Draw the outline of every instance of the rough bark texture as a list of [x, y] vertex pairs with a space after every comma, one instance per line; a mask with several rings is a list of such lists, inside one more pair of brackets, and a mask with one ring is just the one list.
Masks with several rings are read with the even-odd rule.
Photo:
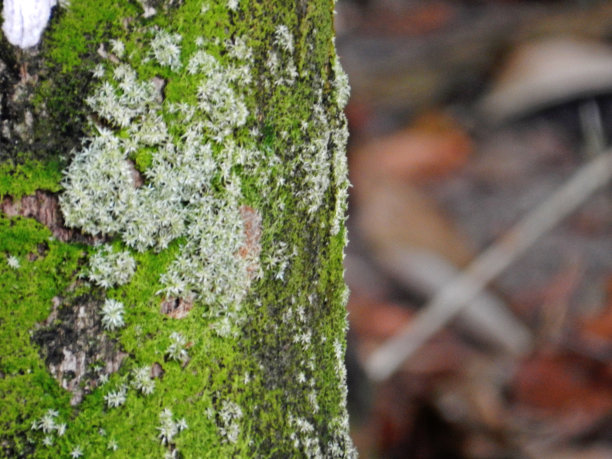
[[327, 0], [289, 2], [233, 0], [71, 1], [69, 6], [55, 7], [40, 44], [22, 51], [1, 38], [0, 46], [0, 455], [6, 457], [231, 457], [351, 457], [355, 455], [348, 433], [344, 355], [346, 323], [342, 259], [345, 242], [346, 168], [344, 154], [346, 127], [342, 111], [349, 89], [337, 60], [333, 40], [333, 4]]

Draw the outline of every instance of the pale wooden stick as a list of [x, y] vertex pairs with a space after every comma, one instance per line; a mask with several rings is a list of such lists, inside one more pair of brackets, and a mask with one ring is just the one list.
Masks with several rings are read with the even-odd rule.
[[[503, 301], [492, 292], [483, 289], [460, 314], [462, 325], [472, 336], [503, 348], [510, 353], [520, 355], [532, 346], [532, 338], [530, 330], [518, 320], [514, 316], [508, 309]], [[397, 246], [388, 248], [378, 248], [376, 252], [378, 264], [388, 272], [405, 287], [424, 294], [430, 299], [442, 288], [454, 280], [461, 272], [461, 268], [457, 267], [444, 257], [431, 251]]]
[[410, 324], [375, 350], [365, 363], [365, 369], [370, 379], [377, 381], [385, 380], [394, 373], [403, 362], [412, 355], [432, 336], [444, 327], [449, 321], [478, 296], [485, 286], [520, 256], [540, 237], [580, 206], [595, 191], [609, 182], [612, 176], [612, 150], [608, 150], [598, 155], [583, 166], [551, 196], [530, 212], [509, 230], [506, 234], [474, 260], [465, 270], [436, 294], [418, 314]]

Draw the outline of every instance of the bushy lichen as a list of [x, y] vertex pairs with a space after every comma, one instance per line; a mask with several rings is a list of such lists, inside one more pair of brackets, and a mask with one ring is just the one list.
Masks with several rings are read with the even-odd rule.
[[[240, 177], [234, 170], [245, 163], [242, 152], [232, 141], [231, 135], [246, 122], [247, 110], [233, 83], [233, 78], [212, 56], [199, 49], [189, 59], [189, 73], [197, 77], [197, 104], [184, 106], [163, 100], [152, 81], [140, 81], [135, 69], [127, 63], [112, 64], [111, 80], [102, 81], [88, 101], [95, 113], [114, 127], [114, 131], [102, 128], [75, 157], [66, 174], [61, 202], [67, 224], [91, 234], [119, 234], [127, 245], [139, 251], [165, 249], [172, 240], [182, 237], [186, 239], [179, 255], [162, 276], [163, 292], [169, 296], [199, 300], [211, 308], [222, 304], [226, 310], [240, 303], [250, 284], [245, 258], [239, 255], [244, 239], [243, 223], [239, 210], [241, 198]], [[156, 64], [176, 72], [181, 68], [181, 35], [156, 27], [149, 45]], [[151, 166], [144, 171], [146, 184], [136, 189], [128, 159], [130, 154], [147, 148], [152, 150]], [[175, 115], [165, 122], [165, 112]], [[215, 316], [225, 311], [214, 311]]]
[[103, 306], [101, 310], [102, 320], [103, 327], [107, 330], [113, 331], [121, 327], [125, 324], [123, 316], [125, 310], [123, 303], [116, 300], [110, 299], [106, 299]]
[[87, 272], [87, 277], [92, 281], [101, 287], [107, 288], [128, 283], [134, 273], [136, 268], [136, 264], [132, 256], [126, 251], [115, 252], [110, 245], [106, 245], [99, 248], [95, 253], [90, 256], [89, 265]]

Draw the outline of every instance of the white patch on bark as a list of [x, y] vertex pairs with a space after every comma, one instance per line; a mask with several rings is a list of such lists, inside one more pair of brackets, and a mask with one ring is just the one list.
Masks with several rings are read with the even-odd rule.
[[21, 48], [28, 48], [36, 45], [40, 40], [42, 34], [49, 20], [52, 7], [56, 5], [57, 0], [3, 0], [3, 24], [2, 29], [8, 40], [12, 44]]

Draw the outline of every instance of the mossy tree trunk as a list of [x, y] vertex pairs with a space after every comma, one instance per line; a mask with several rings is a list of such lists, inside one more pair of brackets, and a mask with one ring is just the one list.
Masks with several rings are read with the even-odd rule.
[[[0, 40], [0, 452], [5, 457], [163, 457], [354, 457], [348, 431], [344, 361], [346, 289], [343, 280], [344, 219], [347, 184], [345, 159], [346, 127], [342, 112], [349, 90], [334, 50], [332, 1], [212, 0], [73, 0], [54, 8], [39, 45], [25, 49]], [[5, 24], [12, 19], [5, 0]]]

